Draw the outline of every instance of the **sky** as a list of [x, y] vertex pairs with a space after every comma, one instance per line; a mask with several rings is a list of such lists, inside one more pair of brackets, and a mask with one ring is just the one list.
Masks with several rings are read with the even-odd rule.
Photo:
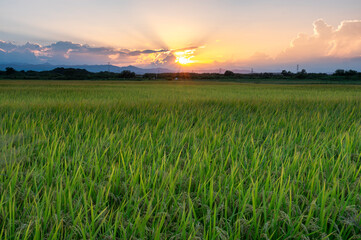
[[283, 69], [296, 71], [296, 64], [310, 72], [331, 72], [338, 68], [361, 70], [361, 0], [254, 0], [250, 1], [236, 0], [181, 0], [175, 1], [153, 0], [0, 0], [0, 63], [45, 63], [70, 65], [81, 64], [111, 64], [119, 66], [133, 65], [146, 68], [161, 67], [186, 71], [214, 69], [222, 68], [234, 70], [279, 71]]

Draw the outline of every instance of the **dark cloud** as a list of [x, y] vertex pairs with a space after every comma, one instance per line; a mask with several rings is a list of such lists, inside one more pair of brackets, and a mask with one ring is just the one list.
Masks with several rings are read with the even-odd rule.
[[186, 52], [186, 54], [193, 54], [199, 47], [192, 46], [187, 48], [175, 49], [119, 49], [108, 47], [94, 47], [87, 44], [80, 44], [67, 41], [60, 41], [48, 45], [42, 46], [38, 44], [31, 43], [27, 43], [23, 45], [16, 45], [12, 43], [0, 41], [0, 63], [16, 62], [17, 63], [43, 63], [47, 62], [53, 64], [65, 64], [69, 65], [76, 64], [103, 64], [110, 61], [113, 64], [130, 64], [146, 66], [162, 66], [171, 67], [176, 65], [176, 58], [175, 54], [178, 52]]
[[46, 62], [57, 64], [102, 64], [105, 62], [111, 61], [115, 64], [120, 63], [122, 64], [127, 63], [132, 64], [137, 61], [137, 58], [142, 58], [143, 55], [152, 55], [170, 52], [166, 49], [153, 49], [140, 50], [118, 49], [107, 47], [93, 47], [86, 44], [79, 44], [67, 41], [61, 41], [45, 46], [38, 45], [40, 44], [27, 43], [23, 45], [18, 45], [8, 42], [0, 41], [0, 62], [4, 63], [11, 62], [31, 63]]
[[146, 50], [142, 51], [143, 54], [147, 54], [158, 53], [168, 52], [170, 50], [163, 49], [161, 50]]
[[33, 64], [41, 63], [41, 61], [35, 56], [33, 52], [25, 50], [26, 51], [12, 51], [8, 52], [0, 51], [0, 63], [35, 63]]
[[11, 43], [2, 41], [0, 39], [0, 49], [4, 52], [8, 52], [12, 51], [17, 48], [17, 46]]
[[19, 46], [18, 45], [17, 50], [25, 50], [34, 51], [38, 50], [39, 51], [41, 50], [41, 46], [38, 44], [34, 44], [27, 42], [25, 45]]
[[[81, 44], [75, 44], [71, 42], [60, 41], [55, 43], [54, 43], [47, 47], [54, 51], [66, 51], [70, 49], [81, 49], [82, 47], [82, 46]], [[85, 46], [83, 46], [84, 47], [86, 48], [86, 44]]]
[[133, 51], [129, 53], [129, 56], [138, 56], [143, 52], [141, 51]]
[[161, 50], [142, 50], [142, 51], [140, 50], [132, 51], [128, 53], [131, 56], [138, 56], [142, 54], [148, 54], [163, 53], [169, 52], [169, 50], [163, 49]]

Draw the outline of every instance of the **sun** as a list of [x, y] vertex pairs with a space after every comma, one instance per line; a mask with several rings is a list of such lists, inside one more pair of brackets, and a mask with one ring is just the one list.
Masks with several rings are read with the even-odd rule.
[[177, 57], [176, 62], [178, 62], [180, 64], [184, 65], [192, 63], [193, 61], [186, 57], [180, 56], [181, 57]]
[[195, 62], [191, 59], [195, 56], [193, 56], [194, 51], [190, 50], [185, 50], [187, 51], [183, 51], [175, 52], [176, 59], [175, 62], [178, 63], [182, 65], [188, 65]]

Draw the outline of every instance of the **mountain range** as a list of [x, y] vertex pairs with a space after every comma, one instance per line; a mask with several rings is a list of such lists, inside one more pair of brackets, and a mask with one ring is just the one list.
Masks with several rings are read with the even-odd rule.
[[97, 72], [108, 71], [112, 72], [119, 73], [125, 70], [130, 70], [128, 71], [134, 72], [141, 75], [147, 73], [170, 73], [175, 71], [164, 68], [152, 68], [148, 69], [131, 66], [120, 67], [112, 65], [53, 65], [48, 63], [42, 64], [30, 64], [12, 63], [7, 64], [0, 64], [0, 70], [4, 70], [8, 67], [11, 67], [18, 71], [24, 70], [25, 71], [48, 71], [52, 70], [56, 68], [69, 68], [84, 69], [90, 72]]
[[[137, 74], [142, 75], [146, 73], [173, 73], [178, 71], [166, 68], [141, 68], [130, 65], [128, 66], [120, 67], [112, 65], [54, 65], [49, 63], [39, 64], [15, 63], [0, 63], [0, 70], [4, 71], [7, 67], [11, 67], [18, 71], [24, 70], [25, 71], [48, 71], [52, 70], [56, 68], [67, 68], [84, 69], [90, 72], [96, 73], [97, 72], [108, 71], [112, 72], [119, 73], [125, 70], [128, 70]], [[224, 73], [227, 69], [209, 69], [205, 70], [197, 70], [191, 71], [197, 73]], [[249, 70], [232, 69], [235, 73], [248, 74], [252, 72]]]

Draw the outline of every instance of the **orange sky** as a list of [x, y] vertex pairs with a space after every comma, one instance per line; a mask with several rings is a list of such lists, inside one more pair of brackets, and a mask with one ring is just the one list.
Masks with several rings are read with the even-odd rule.
[[[122, 1], [110, 0], [53, 0], [1, 0], [0, 5], [0, 40], [20, 45], [29, 42], [40, 45], [42, 49], [31, 50], [40, 61], [45, 61], [78, 64], [88, 59], [90, 64], [99, 61], [99, 64], [109, 61], [116, 65], [133, 65], [146, 66], [167, 65], [181, 62], [193, 68], [231, 67], [240, 68], [270, 64], [292, 63], [299, 61], [312, 61], [322, 58], [361, 58], [361, 33], [360, 18], [361, 2], [357, 0], [321, 0], [316, 2], [311, 0], [297, 1], [276, 0], [272, 1], [260, 0], [250, 1], [222, 0], [175, 1], [155, 0], [126, 0]], [[51, 49], [50, 45], [62, 40], [87, 47], [79, 50], [71, 46], [67, 49]], [[188, 48], [192, 53], [183, 54]], [[0, 47], [0, 53], [8, 50]]]

